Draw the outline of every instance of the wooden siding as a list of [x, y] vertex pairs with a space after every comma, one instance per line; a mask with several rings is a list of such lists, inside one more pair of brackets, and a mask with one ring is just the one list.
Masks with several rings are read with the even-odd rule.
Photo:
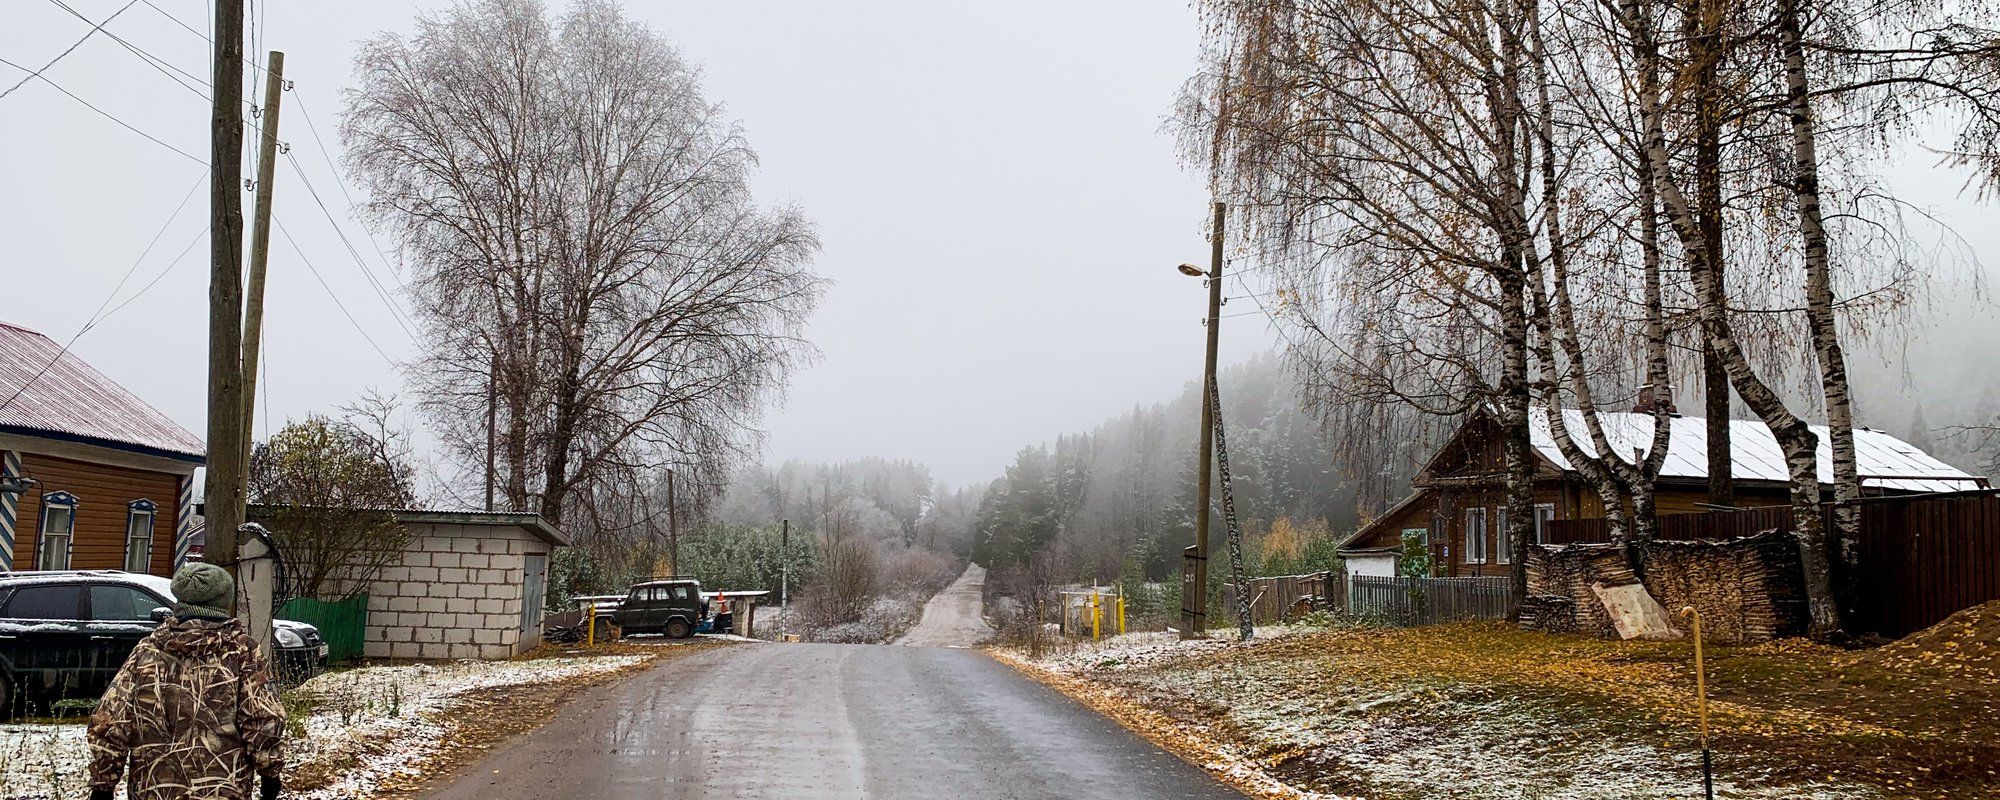
[[144, 498], [156, 504], [150, 572], [156, 575], [171, 575], [174, 538], [179, 516], [179, 475], [23, 453], [22, 462], [25, 473], [40, 483], [23, 496], [19, 507], [15, 556], [16, 569], [27, 570], [38, 568], [41, 498], [44, 493], [67, 492], [78, 498], [69, 565], [74, 569], [122, 569], [124, 565], [128, 504]]
[[[1423, 489], [1416, 501], [1383, 518], [1369, 524], [1362, 537], [1353, 541], [1348, 547], [1359, 549], [1400, 546], [1400, 532], [1408, 527], [1430, 530], [1434, 573], [1441, 576], [1510, 575], [1512, 565], [1498, 561], [1494, 554], [1498, 533], [1495, 527], [1499, 509], [1505, 506], [1504, 491], [1496, 487], [1491, 489]], [[1556, 519], [1568, 519], [1577, 513], [1576, 495], [1568, 481], [1542, 480], [1533, 491], [1536, 504], [1553, 504]], [[1472, 507], [1487, 508], [1487, 560], [1482, 563], [1466, 561], [1464, 510]]]

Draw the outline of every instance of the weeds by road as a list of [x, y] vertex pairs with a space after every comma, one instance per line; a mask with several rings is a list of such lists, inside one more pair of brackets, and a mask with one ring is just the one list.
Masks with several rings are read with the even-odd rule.
[[[1263, 776], [1310, 796], [1514, 798], [1672, 798], [1700, 794], [1690, 646], [1686, 643], [1620, 642], [1523, 632], [1495, 622], [1410, 629], [1350, 628], [1301, 633], [1245, 646], [1175, 642], [1156, 635], [1079, 650], [1039, 665], [1048, 682], [1101, 708], [1133, 712], [1121, 719], [1158, 740], [1210, 768], [1250, 765]], [[1752, 647], [1711, 649], [1711, 683], [1717, 772], [1726, 797], [1988, 797], [2000, 786], [2000, 691], [1992, 680], [1968, 680], [1963, 669], [1787, 641]]]

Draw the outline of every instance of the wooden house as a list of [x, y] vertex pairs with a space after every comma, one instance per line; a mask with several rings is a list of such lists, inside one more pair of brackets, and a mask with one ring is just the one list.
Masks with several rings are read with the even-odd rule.
[[177, 546], [192, 521], [193, 480], [205, 454], [201, 440], [43, 334], [0, 322], [0, 571], [112, 569], [169, 576], [178, 559]]
[[[1411, 495], [1357, 531], [1340, 549], [1352, 575], [1398, 575], [1406, 538], [1422, 542], [1431, 559], [1431, 574], [1441, 576], [1503, 575], [1510, 573], [1504, 453], [1500, 427], [1490, 410], [1475, 411], [1417, 474]], [[1917, 494], [1987, 488], [1987, 479], [1961, 471], [1886, 433], [1856, 428], [1857, 454], [1865, 492], [1878, 495]], [[1602, 518], [1602, 502], [1558, 448], [1546, 408], [1534, 408], [1530, 414], [1530, 451], [1535, 463], [1534, 494], [1535, 534], [1539, 540], [1551, 520]], [[1707, 507], [1707, 428], [1705, 419], [1672, 415], [1666, 459], [1656, 485], [1658, 514], [1667, 515], [1715, 510]], [[1768, 428], [1757, 420], [1731, 420], [1732, 470], [1738, 506], [1747, 508], [1788, 504], [1789, 479], [1782, 450]], [[1599, 412], [1608, 442], [1621, 453], [1642, 456], [1652, 444], [1654, 415], [1636, 412]], [[1580, 410], [1564, 409], [1564, 426], [1586, 454], [1594, 454]], [[1813, 426], [1823, 442], [1819, 454], [1820, 480], [1831, 482], [1831, 456], [1824, 426]]]

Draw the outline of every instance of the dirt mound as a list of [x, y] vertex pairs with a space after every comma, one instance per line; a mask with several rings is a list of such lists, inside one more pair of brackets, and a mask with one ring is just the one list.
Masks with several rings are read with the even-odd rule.
[[1979, 673], [1981, 677], [2000, 678], [2000, 601], [1993, 601], [1956, 612], [1937, 624], [1861, 656], [1859, 662], [1885, 668], [1918, 668], [1963, 673]]

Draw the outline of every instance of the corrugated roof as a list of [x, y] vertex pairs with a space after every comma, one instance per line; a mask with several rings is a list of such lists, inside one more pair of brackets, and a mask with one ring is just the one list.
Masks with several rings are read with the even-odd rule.
[[206, 451], [201, 440], [49, 338], [34, 331], [0, 321], [0, 404], [0, 430], [112, 447], [200, 462]]
[[[1911, 492], [1947, 492], [1983, 488], [1981, 479], [1938, 460], [1914, 446], [1880, 431], [1858, 428], [1854, 431], [1859, 471], [1866, 487]], [[1732, 420], [1730, 424], [1734, 479], [1785, 482], [1790, 480], [1781, 447], [1761, 420]], [[1670, 417], [1670, 440], [1661, 475], [1665, 478], [1707, 479], [1707, 428], [1705, 418]], [[1653, 415], [1625, 412], [1598, 412], [1608, 443], [1626, 458], [1643, 457], [1653, 439]], [[1573, 469], [1557, 447], [1546, 408], [1537, 407], [1530, 411], [1531, 442], [1541, 455], [1561, 469]], [[1597, 455], [1580, 409], [1563, 409], [1564, 427], [1584, 454]], [[1827, 426], [1813, 425], [1812, 429], [1819, 439], [1817, 472], [1821, 482], [1832, 482], [1831, 453]]]

